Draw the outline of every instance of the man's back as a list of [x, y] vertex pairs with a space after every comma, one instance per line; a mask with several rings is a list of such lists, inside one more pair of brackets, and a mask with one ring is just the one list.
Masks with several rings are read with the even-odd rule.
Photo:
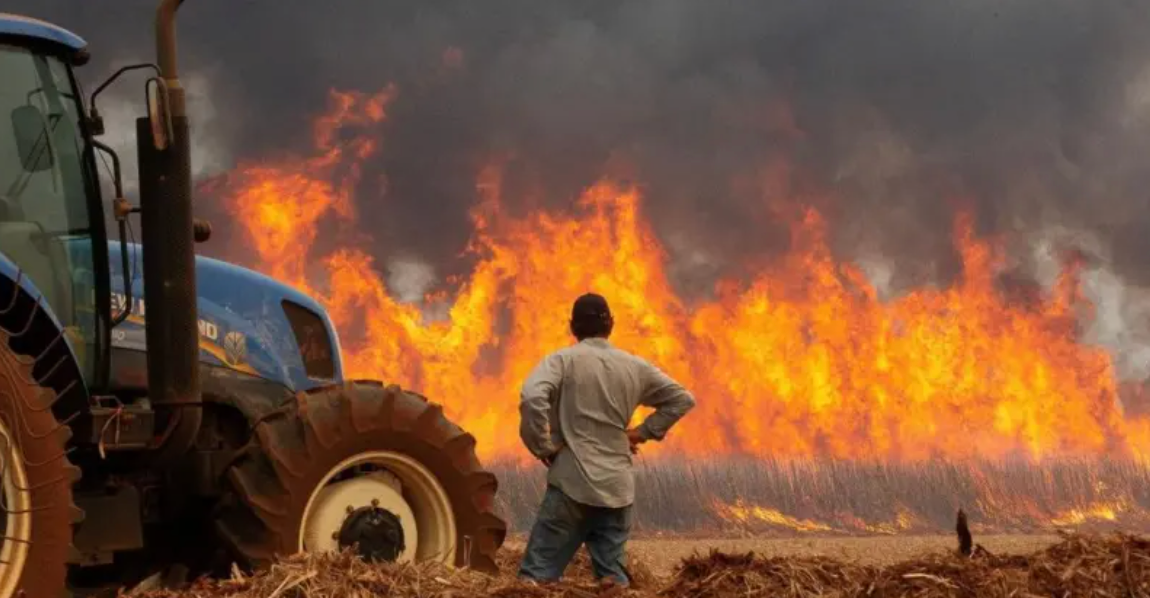
[[[694, 399], [684, 388], [645, 360], [614, 347], [605, 338], [588, 338], [575, 345], [555, 352], [542, 361], [523, 386], [521, 407], [522, 417], [521, 436], [531, 451], [541, 458], [558, 448], [548, 474], [548, 481], [578, 503], [614, 508], [630, 505], [634, 499], [632, 456], [626, 430], [634, 413], [641, 404], [658, 409], [639, 428], [645, 439], [661, 439], [675, 422], [694, 406]], [[547, 437], [548, 422], [556, 422]]]
[[[522, 578], [549, 582], [558, 580], [580, 546], [586, 544], [596, 578], [616, 584], [629, 585], [631, 578], [625, 567], [625, 545], [630, 532], [634, 482], [631, 466], [632, 448], [649, 440], [661, 440], [675, 422], [694, 406], [694, 399], [680, 385], [642, 359], [612, 347], [607, 340], [615, 324], [605, 297], [589, 292], [577, 298], [572, 307], [571, 333], [580, 343], [551, 354], [541, 361], [525, 382], [521, 392], [521, 438], [532, 454], [549, 466], [547, 487], [518, 572]], [[656, 408], [638, 428], [628, 429], [629, 422], [639, 405]]]

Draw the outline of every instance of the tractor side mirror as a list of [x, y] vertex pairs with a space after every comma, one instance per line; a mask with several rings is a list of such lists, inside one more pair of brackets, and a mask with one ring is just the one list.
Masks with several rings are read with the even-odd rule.
[[49, 142], [49, 131], [46, 119], [41, 111], [34, 105], [28, 104], [16, 107], [11, 113], [11, 120], [21, 164], [24, 170], [32, 173], [45, 171], [52, 168], [54, 164], [54, 159]]
[[168, 90], [166, 85], [160, 78], [152, 78], [147, 81], [146, 89], [148, 117], [150, 124], [152, 141], [155, 149], [162, 151], [168, 148], [173, 136], [173, 131]]

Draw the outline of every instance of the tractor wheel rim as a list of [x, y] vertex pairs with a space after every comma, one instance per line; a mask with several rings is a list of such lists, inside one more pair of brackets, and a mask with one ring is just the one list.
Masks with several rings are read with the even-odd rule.
[[[297, 547], [300, 552], [324, 552], [338, 549], [339, 530], [348, 517], [362, 508], [381, 507], [398, 516], [404, 527], [405, 549], [397, 560], [422, 562], [435, 561], [450, 565], [454, 563], [457, 529], [450, 498], [441, 483], [427, 467], [409, 456], [394, 451], [372, 451], [358, 454], [346, 459], [330, 469], [312, 491], [303, 513]], [[340, 474], [367, 465], [376, 466], [386, 473], [361, 473], [349, 479], [333, 482]]]
[[3, 524], [2, 537], [4, 542], [0, 546], [0, 598], [8, 598], [16, 595], [18, 585], [25, 567], [31, 541], [32, 515], [31, 495], [23, 456], [5, 421], [0, 417], [0, 499], [0, 520]]

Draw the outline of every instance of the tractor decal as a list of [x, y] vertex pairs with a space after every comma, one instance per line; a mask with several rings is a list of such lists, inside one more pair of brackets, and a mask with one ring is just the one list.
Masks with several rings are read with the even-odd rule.
[[[219, 325], [209, 319], [200, 317], [198, 321], [200, 351], [206, 353], [231, 369], [257, 377], [261, 374], [248, 362], [247, 335], [237, 330], [229, 331], [221, 336]], [[146, 324], [146, 305], [142, 299], [133, 299], [133, 311], [122, 326], [113, 331], [113, 344], [120, 348], [144, 350], [144, 328]], [[128, 297], [120, 293], [112, 292], [113, 310], [123, 309]], [[128, 329], [127, 324], [136, 325]]]

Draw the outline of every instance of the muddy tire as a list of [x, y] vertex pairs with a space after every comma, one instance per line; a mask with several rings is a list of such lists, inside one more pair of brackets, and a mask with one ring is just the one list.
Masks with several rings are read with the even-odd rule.
[[0, 491], [4, 497], [0, 505], [0, 524], [3, 528], [0, 550], [0, 598], [66, 596], [67, 559], [72, 552], [73, 527], [83, 516], [73, 501], [72, 485], [80, 478], [80, 470], [67, 459], [66, 444], [71, 436], [71, 428], [58, 422], [51, 408], [57, 397], [56, 391], [38, 385], [32, 375], [34, 359], [14, 353], [9, 346], [9, 335], [0, 328]]
[[[304, 546], [305, 531], [310, 535], [316, 494], [330, 487], [333, 474], [362, 456], [384, 455], [395, 463], [408, 463], [431, 478], [450, 521], [450, 540], [437, 559], [454, 566], [496, 572], [495, 556], [506, 535], [506, 524], [493, 513], [497, 482], [493, 474], [484, 471], [475, 453], [475, 438], [445, 418], [441, 407], [417, 395], [377, 383], [359, 382], [297, 394], [295, 407], [258, 423], [245, 455], [230, 466], [225, 476], [232, 495], [223, 500], [216, 527], [224, 541], [249, 565], [262, 567], [274, 559], [314, 548]], [[415, 513], [414, 519], [428, 521], [432, 506], [403, 490]], [[391, 473], [399, 470], [385, 464], [383, 468]], [[416, 487], [409, 479], [404, 488]], [[420, 530], [423, 536], [437, 530]]]

